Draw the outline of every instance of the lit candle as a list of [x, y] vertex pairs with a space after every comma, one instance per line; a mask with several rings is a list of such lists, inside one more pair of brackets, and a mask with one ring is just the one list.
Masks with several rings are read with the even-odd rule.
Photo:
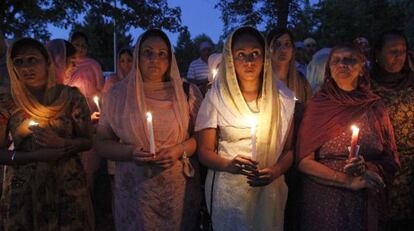
[[155, 149], [155, 145], [154, 134], [152, 120], [152, 114], [149, 112], [147, 112], [146, 115], [147, 123], [147, 127], [149, 135], [150, 148], [150, 152], [151, 154], [155, 154], [156, 153]]
[[253, 160], [257, 160], [257, 156], [256, 139], [256, 135], [257, 119], [255, 117], [251, 117], [250, 119], [249, 117], [249, 122], [251, 129], [251, 135], [252, 153], [252, 158]]
[[102, 110], [100, 110], [99, 101], [99, 97], [98, 96], [94, 96], [93, 99], [93, 100], [97, 107], [99, 112]]
[[39, 123], [33, 120], [30, 120], [28, 125], [30, 126], [28, 127], [33, 126], [38, 126], [39, 124]]
[[357, 157], [357, 147], [359, 135], [359, 128], [357, 126], [353, 125], [351, 126], [352, 130], [351, 146], [350, 149], [350, 158], [355, 157]]
[[212, 70], [213, 78], [214, 81], [218, 72], [218, 68], [217, 70], [216, 68]]

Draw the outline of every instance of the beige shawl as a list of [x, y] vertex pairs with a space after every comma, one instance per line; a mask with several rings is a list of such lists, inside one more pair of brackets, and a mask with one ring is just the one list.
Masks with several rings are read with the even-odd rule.
[[48, 57], [49, 60], [47, 64], [48, 69], [47, 84], [45, 91], [43, 102], [40, 102], [34, 97], [20, 80], [11, 57], [11, 52], [15, 45], [19, 40], [18, 40], [9, 47], [7, 55], [7, 66], [11, 82], [11, 90], [13, 98], [18, 107], [22, 109], [38, 122], [56, 118], [62, 114], [65, 108], [71, 100], [69, 92], [69, 88], [64, 88], [60, 91], [57, 87], [54, 67], [50, 59], [51, 56]]
[[[281, 122], [279, 93], [276, 81], [272, 77], [272, 68], [270, 58], [268, 52], [265, 52], [263, 71], [262, 93], [258, 104], [260, 113], [257, 113], [257, 128], [256, 132], [257, 142], [257, 160], [261, 168], [270, 167], [276, 163], [281, 153], [280, 149], [277, 145]], [[223, 61], [218, 74], [212, 90], [218, 92], [219, 100], [223, 102], [231, 113], [237, 117], [247, 118], [252, 116], [256, 116], [250, 109], [241, 92], [236, 75], [232, 53], [233, 32], [229, 37], [225, 44], [223, 51]], [[255, 217], [254, 223], [254, 227], [264, 228], [269, 227], [273, 227], [277, 224], [283, 224], [283, 211], [276, 210], [274, 196], [279, 197], [273, 193], [276, 191], [272, 188], [278, 185], [276, 181], [265, 187], [258, 188], [256, 199], [252, 198], [251, 202], [246, 201], [246, 203], [251, 203], [249, 211], [251, 217]], [[256, 218], [255, 214], [267, 214]]]

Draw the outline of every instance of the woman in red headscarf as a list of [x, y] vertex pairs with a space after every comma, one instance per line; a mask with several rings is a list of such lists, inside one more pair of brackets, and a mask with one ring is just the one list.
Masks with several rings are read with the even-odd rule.
[[[299, 223], [300, 230], [382, 230], [386, 221], [386, 208], [385, 187], [389, 187], [398, 164], [398, 156], [391, 124], [380, 97], [371, 92], [363, 54], [354, 46], [338, 46], [332, 50], [328, 60], [325, 83], [322, 88], [308, 103], [299, 132], [297, 146], [298, 169], [304, 174], [303, 181], [303, 190], [300, 203], [301, 219]], [[360, 127], [359, 139], [360, 151], [359, 157], [350, 158], [348, 148], [351, 142], [351, 124]]]

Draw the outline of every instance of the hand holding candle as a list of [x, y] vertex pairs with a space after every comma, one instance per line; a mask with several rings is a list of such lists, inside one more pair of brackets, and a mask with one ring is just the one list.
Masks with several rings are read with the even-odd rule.
[[350, 152], [349, 156], [350, 158], [355, 157], [357, 157], [358, 153], [357, 147], [358, 143], [359, 135], [359, 128], [357, 126], [353, 125], [352, 126], [352, 136], [351, 141]]
[[98, 96], [94, 96], [93, 99], [93, 100], [97, 107], [99, 112], [101, 112], [99, 102], [99, 97]]
[[150, 148], [150, 152], [151, 154], [155, 154], [156, 153], [155, 146], [154, 134], [152, 120], [152, 114], [149, 112], [147, 112], [146, 115], [147, 123], [147, 127], [149, 136]]

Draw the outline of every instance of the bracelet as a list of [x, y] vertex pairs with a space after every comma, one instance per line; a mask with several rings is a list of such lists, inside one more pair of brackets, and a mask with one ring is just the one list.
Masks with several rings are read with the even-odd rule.
[[179, 144], [181, 145], [183, 149], [183, 153], [181, 159], [185, 159], [188, 158], [186, 149], [184, 144], [183, 143]]
[[11, 161], [14, 161], [16, 156], [16, 151], [13, 151], [11, 158]]

